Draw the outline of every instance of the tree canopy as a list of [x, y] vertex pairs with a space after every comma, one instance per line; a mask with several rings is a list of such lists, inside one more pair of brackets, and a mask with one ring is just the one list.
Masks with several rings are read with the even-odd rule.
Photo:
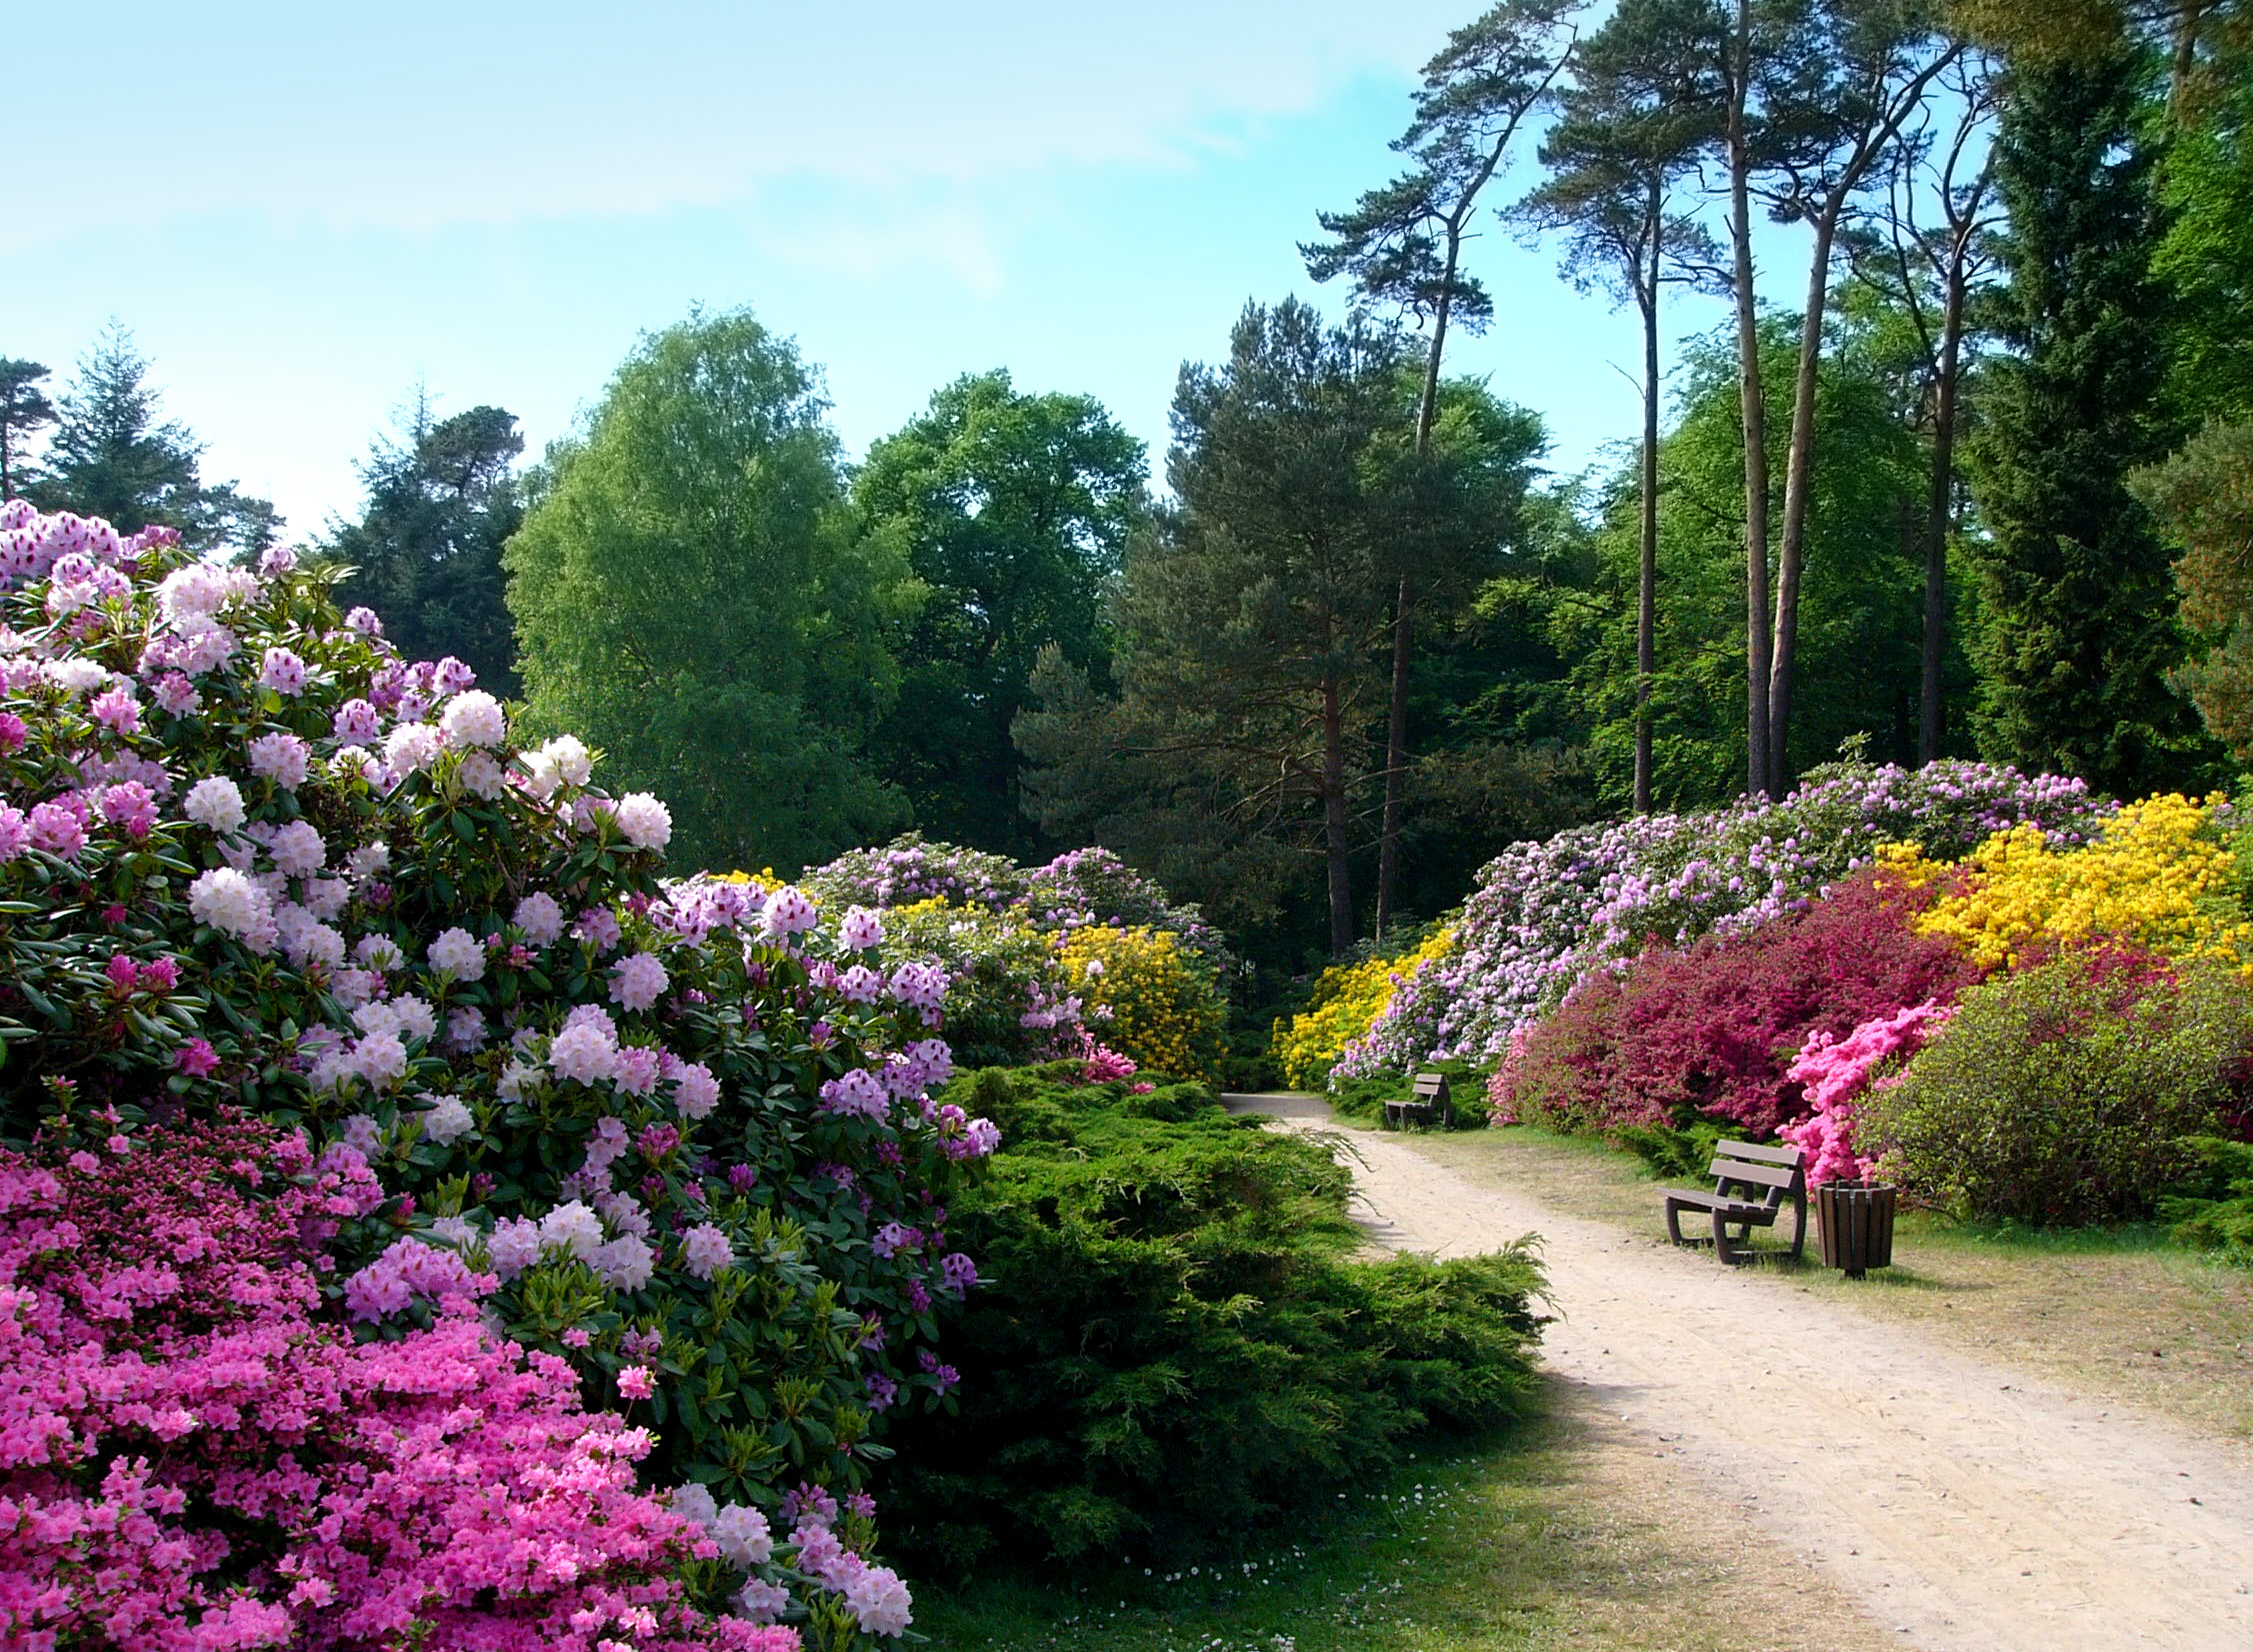
[[1128, 534], [1147, 516], [1145, 450], [1089, 396], [1020, 393], [1000, 370], [962, 377], [934, 394], [926, 411], [873, 446], [852, 479], [852, 499], [862, 532], [900, 550], [929, 595], [896, 639], [902, 683], [897, 703], [875, 732], [871, 751], [908, 795], [919, 828], [933, 836], [1010, 854], [1031, 850], [1033, 826], [1022, 810], [1011, 724], [1024, 705], [1031, 672], [1044, 647], [1078, 670], [1102, 670], [1109, 654], [1102, 602], [1118, 572]]
[[743, 312], [698, 316], [644, 339], [576, 434], [555, 444], [529, 479], [526, 518], [505, 551], [527, 715], [538, 730], [577, 729], [604, 752], [611, 785], [661, 787], [673, 806], [679, 864], [795, 870], [904, 824], [906, 799], [867, 762], [867, 741], [895, 695], [898, 675], [883, 635], [910, 613], [917, 594], [903, 556], [889, 540], [855, 532], [817, 378], [794, 347]]

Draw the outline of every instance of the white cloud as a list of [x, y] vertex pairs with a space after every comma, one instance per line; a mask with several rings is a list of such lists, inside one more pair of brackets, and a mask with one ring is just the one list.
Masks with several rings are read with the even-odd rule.
[[1094, 163], [1180, 168], [1251, 122], [1308, 110], [1356, 74], [1409, 74], [1467, 14], [1459, 0], [1146, 0], [1132, 7], [1094, 8], [1028, 0], [944, 7], [908, 0], [825, 6], [650, 0], [635, 6], [562, 0], [538, 6], [400, 0], [381, 6], [176, 4], [50, 6], [11, 23], [17, 63], [36, 67], [55, 95], [43, 120], [50, 152], [12, 174], [9, 239], [19, 247], [87, 230], [248, 211], [342, 228], [437, 229], [587, 214], [647, 214], [740, 202], [776, 180], [822, 179], [881, 191], [956, 186]]

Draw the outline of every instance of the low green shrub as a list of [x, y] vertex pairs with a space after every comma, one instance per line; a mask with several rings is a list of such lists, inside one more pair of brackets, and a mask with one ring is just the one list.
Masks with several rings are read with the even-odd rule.
[[2188, 1138], [2215, 1134], [2220, 1118], [2234, 1107], [2233, 1083], [2253, 1042], [2253, 997], [2235, 973], [2217, 965], [2171, 966], [2149, 955], [2114, 950], [2067, 953], [2043, 964], [1991, 978], [1965, 992], [1953, 1023], [1911, 1061], [1899, 1085], [1872, 1094], [1859, 1139], [1882, 1144], [1885, 1168], [1910, 1193], [1966, 1218], [2072, 1225], [2145, 1216], [2198, 1162]]
[[2218, 1259], [2240, 1266], [2253, 1266], [2253, 1143], [2212, 1136], [2190, 1138], [2184, 1145], [2192, 1163], [2177, 1187], [2160, 1201], [2159, 1212], [2180, 1244], [2217, 1253]]
[[1196, 1086], [1164, 1086], [1137, 1097], [1126, 1085], [1060, 1085], [1053, 1069], [966, 1074], [946, 1098], [997, 1119], [1005, 1142], [987, 1179], [952, 1213], [953, 1234], [979, 1257], [986, 1283], [960, 1312], [960, 1413], [903, 1420], [888, 1534], [949, 1571], [994, 1548], [1021, 1558], [1194, 1554], [1225, 1547], [1317, 1495], [1393, 1464], [1419, 1430], [1487, 1427], [1521, 1415], [1531, 1401], [1541, 1275], [1527, 1250], [1438, 1264], [1418, 1257], [1352, 1261], [1362, 1237], [1346, 1215], [1351, 1179], [1320, 1144], [1230, 1117]]
[[1711, 1164], [1719, 1142], [1731, 1137], [1731, 1129], [1715, 1124], [1694, 1121], [1682, 1130], [1663, 1125], [1624, 1125], [1614, 1133], [1618, 1144], [1641, 1158], [1649, 1175], [1664, 1180], [1703, 1180], [1709, 1177]]

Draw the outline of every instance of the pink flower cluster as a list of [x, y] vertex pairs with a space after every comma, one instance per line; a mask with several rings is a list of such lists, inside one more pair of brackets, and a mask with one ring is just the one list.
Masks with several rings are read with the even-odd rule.
[[1807, 1181], [1811, 1187], [1835, 1180], [1867, 1181], [1874, 1171], [1875, 1156], [1862, 1154], [1855, 1139], [1858, 1100], [1873, 1091], [1899, 1082], [1901, 1069], [1913, 1054], [1940, 1031], [1955, 1014], [1954, 1006], [1929, 999], [1891, 1014], [1864, 1021], [1840, 1040], [1821, 1030], [1810, 1036], [1786, 1074], [1801, 1086], [1814, 1111], [1805, 1119], [1782, 1127], [1778, 1138], [1807, 1151]]
[[497, 1342], [459, 1311], [397, 1341], [358, 1345], [314, 1320], [322, 1292], [302, 1233], [350, 1219], [361, 1202], [338, 1171], [320, 1173], [301, 1139], [240, 1119], [115, 1137], [98, 1151], [0, 1157], [0, 1643], [33, 1649], [86, 1644], [171, 1649], [476, 1645], [500, 1652], [686, 1652], [693, 1647], [770, 1652], [796, 1643], [693, 1607], [673, 1573], [715, 1545], [634, 1485], [650, 1436], [580, 1407], [576, 1377], [562, 1361]]

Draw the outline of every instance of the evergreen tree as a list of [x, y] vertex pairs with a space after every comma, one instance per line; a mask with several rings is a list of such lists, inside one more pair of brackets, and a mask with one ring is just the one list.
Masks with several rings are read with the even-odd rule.
[[203, 446], [182, 423], [161, 418], [161, 395], [148, 380], [150, 362], [136, 349], [130, 333], [113, 321], [79, 363], [77, 376], [60, 402], [57, 427], [46, 452], [42, 476], [30, 495], [42, 508], [104, 518], [125, 533], [154, 524], [177, 528], [190, 546], [204, 551], [230, 545], [248, 553], [262, 549], [275, 538], [281, 523], [269, 502], [240, 494], [235, 483], [205, 484], [199, 471]]
[[524, 515], [510, 466], [524, 448], [514, 417], [498, 407], [480, 406], [442, 420], [436, 417], [419, 390], [392, 438], [379, 438], [358, 470], [368, 493], [360, 521], [334, 524], [323, 550], [358, 571], [340, 588], [341, 601], [372, 607], [384, 620], [389, 638], [412, 659], [458, 657], [476, 669], [484, 686], [507, 697], [517, 692], [512, 621], [507, 608], [502, 548]]
[[55, 422], [57, 409], [40, 387], [50, 375], [49, 369], [37, 362], [0, 357], [0, 501], [18, 497], [35, 478], [24, 449], [30, 434]]
[[675, 813], [675, 865], [795, 871], [902, 825], [905, 799], [867, 764], [866, 741], [896, 692], [897, 668], [882, 635], [912, 608], [912, 579], [896, 550], [851, 532], [837, 452], [815, 376], [791, 345], [742, 313], [695, 317], [647, 339], [621, 367], [580, 433], [555, 445], [531, 477], [526, 518], [505, 552], [528, 720], [536, 732], [578, 731], [606, 755], [599, 777], [612, 789], [658, 789]]
[[[1480, 195], [1506, 163], [1510, 148], [1525, 122], [1549, 102], [1553, 86], [1573, 54], [1576, 33], [1571, 0], [1502, 0], [1458, 31], [1424, 69], [1411, 125], [1392, 147], [1412, 159], [1407, 171], [1342, 212], [1317, 214], [1331, 241], [1300, 246], [1310, 275], [1320, 282], [1348, 273], [1360, 295], [1428, 324], [1416, 425], [1416, 449], [1420, 458], [1429, 448], [1439, 403], [1442, 363], [1451, 320], [1469, 334], [1482, 332], [1494, 313], [1490, 297], [1463, 259]], [[1398, 569], [1376, 924], [1380, 935], [1389, 929], [1397, 891], [1408, 760], [1407, 738], [1419, 569]]]
[[1405, 356], [1397, 337], [1359, 323], [1330, 330], [1309, 306], [1290, 299], [1273, 309], [1247, 307], [1222, 367], [1184, 366], [1176, 393], [1168, 477], [1175, 501], [1130, 548], [1116, 610], [1118, 695], [1104, 696], [1052, 655], [1035, 675], [1037, 707], [1019, 720], [1019, 744], [1040, 766], [1026, 788], [1050, 829], [1086, 827], [1176, 888], [1236, 917], [1270, 917], [1301, 856], [1317, 857], [1325, 869], [1330, 950], [1342, 954], [1356, 938], [1351, 862], [1365, 838], [1357, 820], [1370, 771], [1367, 733], [1385, 684], [1371, 657], [1393, 621], [1388, 539], [1404, 517], [1408, 422], [1400, 393]]
[[1985, 619], [1978, 649], [1984, 682], [1976, 720], [1981, 751], [1992, 760], [2075, 774], [2121, 796], [2190, 783], [2208, 753], [2187, 705], [2170, 692], [2164, 676], [2184, 654], [2165, 550], [2149, 517], [2128, 491], [2129, 471], [2165, 458], [2175, 433], [2157, 405], [2167, 359], [2164, 296], [2149, 267], [2163, 227], [2152, 196], [2153, 149], [2138, 137], [2137, 114], [2148, 89], [2149, 59], [2125, 47], [2094, 56], [2024, 57], [2010, 69], [1998, 139], [1995, 177], [2011, 223], [2002, 254], [2009, 282], [1998, 298], [1998, 330], [2013, 352], [1989, 367], [1979, 427], [1966, 454], [1986, 539], [1977, 551]]
[[1033, 852], [1034, 834], [1020, 806], [1017, 753], [1010, 732], [1041, 649], [1053, 645], [1072, 667], [1100, 669], [1108, 652], [1102, 609], [1130, 531], [1146, 515], [1144, 449], [1089, 396], [1018, 393], [1003, 370], [962, 378], [933, 395], [928, 410], [873, 447], [853, 478], [853, 501], [866, 533], [894, 538], [930, 595], [898, 640], [902, 692], [873, 740], [881, 764], [907, 791], [918, 827], [932, 836], [1005, 853]]

